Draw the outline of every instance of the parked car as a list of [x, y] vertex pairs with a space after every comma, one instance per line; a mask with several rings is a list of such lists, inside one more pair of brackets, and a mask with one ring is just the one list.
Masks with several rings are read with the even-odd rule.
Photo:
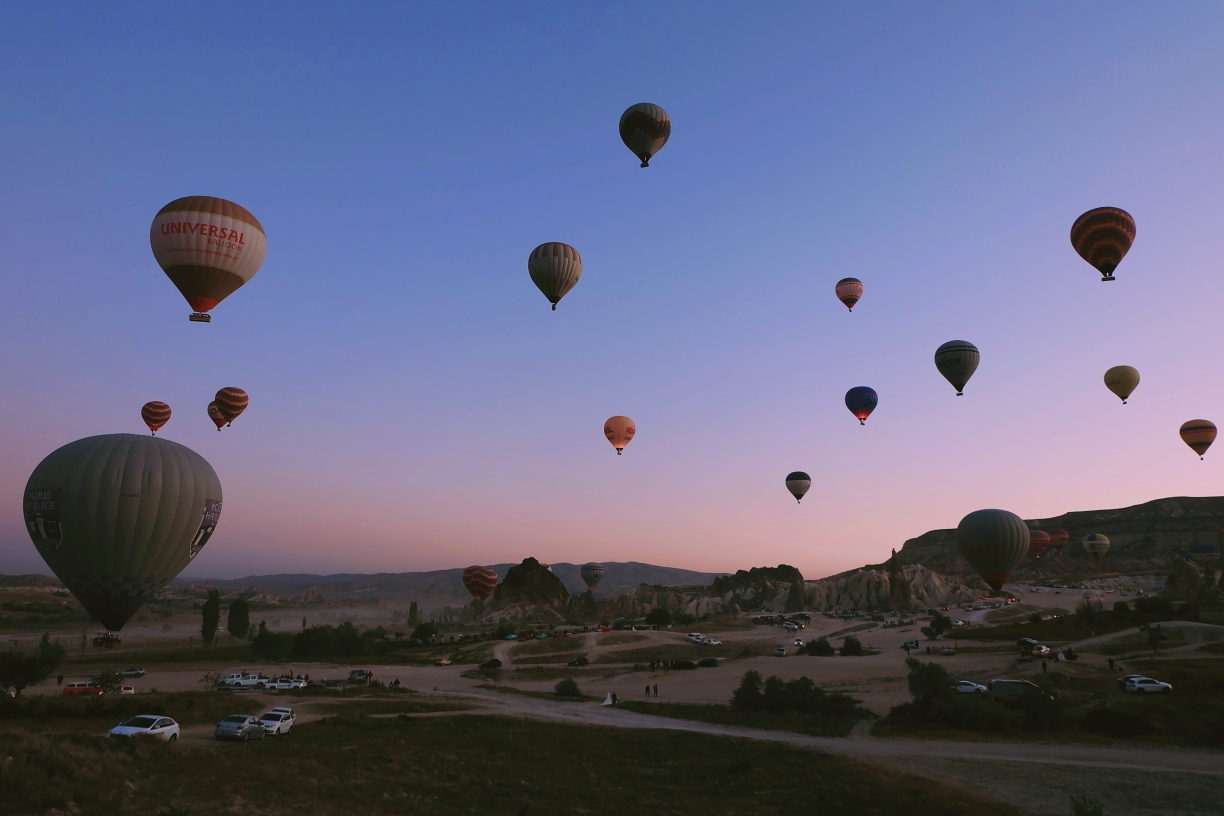
[[579, 656], [568, 662], [568, 667], [584, 667], [589, 664], [589, 660], [584, 656]]
[[274, 736], [287, 733], [289, 732], [295, 723], [295, 718], [291, 711], [280, 710], [274, 710], [266, 713], [258, 719], [267, 733]]
[[350, 671], [349, 675], [346, 682], [352, 684], [367, 684], [370, 682], [372, 675], [368, 670], [360, 669], [355, 669]]
[[705, 637], [700, 633], [691, 632], [686, 635], [685, 640], [692, 642], [697, 642], [703, 639]]
[[985, 694], [989, 691], [986, 686], [972, 682], [972, 681], [963, 680], [957, 682], [953, 688], [958, 693]]
[[795, 647], [801, 647], [805, 644], [802, 638], [795, 638], [794, 643]]
[[252, 739], [262, 739], [265, 735], [266, 729], [259, 719], [248, 715], [232, 715], [225, 718], [215, 727], [215, 738], [219, 740], [231, 740], [248, 741]]
[[143, 668], [133, 667], [120, 672], [119, 675], [126, 678], [142, 678], [146, 673]]
[[708, 657], [701, 660], [696, 664], [700, 667], [708, 667], [712, 668], [720, 666], [720, 661], [716, 658]]
[[99, 696], [103, 694], [103, 690], [91, 681], [73, 681], [66, 684], [62, 691], [62, 695], [86, 695]]
[[452, 661], [448, 658], [442, 658], [434, 662], [436, 666], [447, 666], [452, 665]]
[[953, 656], [957, 653], [955, 647], [946, 645], [940, 648], [940, 654], [943, 656]]
[[1173, 687], [1168, 683], [1145, 677], [1137, 677], [1129, 680], [1126, 684], [1125, 689], [1130, 692], [1135, 693], [1170, 693]]
[[180, 726], [172, 719], [159, 715], [140, 715], [132, 717], [108, 731], [108, 737], [115, 738], [129, 738], [137, 736], [149, 736], [169, 742], [173, 742], [178, 739], [180, 732]]
[[677, 660], [672, 664], [672, 668], [682, 670], [695, 670], [697, 667], [697, 663], [687, 660]]
[[134, 695], [136, 692], [134, 686], [124, 685], [119, 688], [118, 693], [121, 695]]
[[1031, 653], [1034, 657], [1041, 657], [1045, 658], [1050, 656], [1052, 653], [1049, 647], [1044, 645], [1032, 646]]
[[1122, 675], [1117, 680], [1117, 684], [1119, 687], [1124, 689], [1129, 681], [1136, 678], [1144, 678], [1144, 675], [1134, 674]]
[[306, 681], [293, 678], [278, 678], [259, 681], [254, 687], [257, 689], [280, 690], [290, 690], [306, 687]]
[[920, 648], [919, 640], [911, 639], [904, 642], [903, 643], [900, 648], [905, 649], [915, 650]]
[[786, 656], [787, 653], [785, 647], [778, 647], [775, 651], [775, 656], [782, 657]]
[[229, 675], [221, 681], [219, 685], [224, 685], [231, 689], [252, 689], [257, 687], [262, 683], [267, 683], [272, 679], [265, 675], [252, 673], [240, 673]]
[[721, 641], [711, 638], [706, 637], [698, 641], [698, 645], [703, 645], [714, 646], [721, 645]]
[[511, 641], [517, 641], [519, 637], [515, 634], [511, 634], [506, 636], [505, 636], [504, 640]]
[[492, 658], [478, 665], [480, 669], [500, 669], [502, 666], [502, 662], [496, 658]]
[[1031, 638], [1021, 638], [1016, 641], [1018, 647], [1031, 649], [1040, 645], [1039, 641]]
[[542, 632], [535, 635], [535, 639], [540, 640], [545, 640], [549, 638], [549, 634]]

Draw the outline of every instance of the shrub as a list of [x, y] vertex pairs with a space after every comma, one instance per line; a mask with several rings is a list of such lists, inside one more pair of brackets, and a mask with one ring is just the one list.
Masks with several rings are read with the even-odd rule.
[[758, 672], [749, 670], [743, 677], [731, 700], [731, 706], [746, 711], [760, 710], [775, 713], [800, 713], [827, 716], [850, 717], [861, 716], [860, 701], [840, 692], [827, 692], [818, 686], [809, 677], [801, 677], [788, 681], [772, 675], [763, 682]]
[[1038, 613], [1032, 613], [1027, 618], [1028, 622], [1034, 624], [1040, 624], [1043, 620], [1041, 615]]
[[675, 624], [687, 626], [696, 622], [696, 616], [682, 612], [678, 612], [672, 617]]
[[1072, 795], [1070, 798], [1072, 809], [1071, 816], [1103, 816], [1103, 807], [1101, 803], [1089, 796], [1079, 797]]
[[1135, 714], [1102, 708], [1098, 708], [1087, 713], [1080, 722], [1081, 727], [1086, 731], [1112, 737], [1127, 738], [1147, 734], [1156, 730], [1153, 722], [1145, 714]]
[[1116, 601], [1113, 606], [1113, 615], [1124, 618], [1129, 617], [1131, 611], [1127, 602], [1123, 601]]
[[732, 707], [743, 710], [753, 710], [761, 707], [763, 699], [763, 683], [759, 673], [754, 670], [749, 670], [743, 677], [739, 686], [733, 693], [730, 703]]
[[257, 657], [272, 661], [278, 661], [287, 659], [293, 651], [294, 635], [287, 633], [274, 633], [268, 630], [266, 622], [261, 621], [258, 628], [258, 633], [251, 643], [252, 653]]
[[556, 684], [554, 688], [557, 695], [563, 697], [581, 698], [582, 694], [576, 682], [573, 678], [565, 678]]
[[935, 640], [943, 633], [953, 628], [951, 619], [940, 612], [934, 612], [930, 626], [925, 627], [921, 627], [920, 632], [930, 640]]
[[437, 636], [437, 630], [433, 623], [426, 622], [420, 624], [414, 628], [411, 637], [412, 639], [425, 641]]
[[1103, 611], [1103, 604], [1099, 599], [1087, 596], [1084, 596], [1076, 607], [1075, 614], [1077, 618], [1086, 623], [1092, 623], [1100, 617]]
[[494, 633], [494, 639], [503, 639], [509, 635], [515, 634], [515, 627], [513, 624], [506, 622], [502, 622], [497, 628]]
[[798, 649], [797, 654], [802, 654], [814, 656], [833, 656], [836, 652], [835, 648], [828, 642], [827, 637], [821, 637], [816, 640], [807, 642], [806, 644]]
[[867, 654], [861, 643], [856, 637], [848, 636], [844, 638], [840, 653], [843, 656], [861, 656]]
[[44, 633], [36, 653], [28, 655], [20, 651], [0, 652], [0, 686], [11, 686], [17, 695], [26, 687], [40, 682], [49, 676], [62, 661], [66, 655], [66, 651], [58, 642], [52, 643], [48, 633]]
[[655, 607], [648, 612], [645, 617], [645, 622], [647, 625], [664, 627], [672, 623], [672, 616], [669, 610], [663, 607]]

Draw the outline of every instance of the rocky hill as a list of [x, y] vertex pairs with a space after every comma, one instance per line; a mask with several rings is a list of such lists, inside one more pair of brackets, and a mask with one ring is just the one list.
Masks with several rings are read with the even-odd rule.
[[[1016, 579], [1087, 577], [1115, 574], [1167, 573], [1197, 543], [1224, 544], [1224, 497], [1177, 497], [1157, 500], [1121, 509], [1070, 512], [1057, 517], [1027, 520], [1030, 526], [1036, 528], [1062, 527], [1070, 534], [1070, 542], [1060, 554], [1052, 550], [1041, 560], [1028, 559], [1015, 574]], [[971, 576], [975, 573], [958, 553], [954, 529], [932, 530], [905, 542], [897, 556], [903, 566], [920, 565], [943, 575]], [[1110, 539], [1111, 547], [1100, 563], [1094, 563], [1082, 547], [1082, 539], [1090, 533], [1102, 533]], [[863, 568], [869, 570], [886, 570], [884, 563]], [[858, 571], [831, 576], [830, 580], [837, 580]]]

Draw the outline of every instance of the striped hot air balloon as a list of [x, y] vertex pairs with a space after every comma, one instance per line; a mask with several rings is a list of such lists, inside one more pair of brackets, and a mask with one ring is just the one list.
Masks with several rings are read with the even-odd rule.
[[1036, 559], [1040, 559], [1051, 546], [1051, 536], [1043, 530], [1035, 530], [1030, 530], [1029, 553]]
[[50, 453], [34, 470], [25, 486], [24, 519], [31, 539], [46, 563], [91, 616], [111, 630], [121, 629], [138, 608], [175, 577], [205, 546], [218, 522], [222, 504], [222, 489], [215, 471], [201, 456], [185, 446], [163, 439], [130, 434], [111, 434], [76, 440]]
[[856, 278], [843, 278], [836, 284], [835, 291], [836, 297], [852, 312], [854, 306], [862, 297], [864, 290], [862, 282]]
[[638, 103], [625, 110], [620, 119], [619, 130], [623, 142], [641, 161], [641, 168], [649, 167], [649, 161], [667, 142], [671, 132], [671, 123], [668, 115], [660, 106], [649, 103]]
[[859, 419], [861, 425], [865, 425], [865, 421], [878, 405], [878, 394], [874, 389], [863, 386], [851, 388], [845, 395], [845, 404], [855, 417]]
[[996, 509], [987, 509], [972, 512], [963, 518], [957, 528], [957, 540], [960, 552], [966, 560], [993, 589], [1000, 590], [1027, 555], [1031, 538], [1029, 527], [1020, 517], [1007, 511]]
[[141, 410], [141, 416], [146, 425], [148, 426], [153, 435], [167, 423], [171, 416], [171, 409], [169, 405], [163, 402], [157, 401], [152, 401], [145, 404]]
[[975, 345], [967, 341], [956, 340], [944, 343], [935, 351], [934, 360], [938, 370], [956, 389], [958, 397], [963, 395], [963, 389], [978, 367], [981, 355]]
[[1110, 547], [1110, 540], [1105, 536], [1101, 534], [1091, 534], [1084, 537], [1083, 542], [1083, 547], [1091, 556], [1095, 562], [1100, 562]]
[[475, 599], [483, 601], [491, 596], [498, 582], [498, 574], [492, 569], [484, 566], [474, 565], [467, 568], [463, 571], [462, 580], [465, 587]]
[[1070, 235], [1071, 242], [1077, 253], [1101, 273], [1103, 281], [1114, 281], [1114, 272], [1132, 245], [1136, 235], [1136, 225], [1132, 216], [1124, 210], [1111, 207], [1100, 207], [1084, 213], [1073, 224]]
[[576, 284], [582, 275], [583, 263], [581, 256], [575, 248], [567, 244], [559, 242], [547, 242], [536, 247], [529, 256], [528, 267], [531, 279], [550, 302], [554, 311], [557, 304]]
[[1179, 432], [1182, 440], [1196, 453], [1202, 458], [1217, 436], [1217, 428], [1211, 421], [1200, 419], [1183, 422]]
[[1112, 367], [1104, 374], [1104, 382], [1108, 389], [1121, 399], [1124, 404], [1140, 382], [1139, 372], [1131, 366], [1122, 365]]
[[226, 418], [222, 415], [217, 403], [214, 401], [209, 403], [207, 410], [209, 418], [213, 421], [216, 426], [217, 431], [220, 432], [222, 428], [226, 423]]
[[151, 225], [150, 242], [156, 260], [195, 311], [189, 318], [197, 322], [210, 322], [208, 311], [251, 279], [262, 265], [266, 252], [266, 236], [258, 220], [245, 208], [224, 199], [208, 196], [190, 196], [172, 201], [159, 211]]
[[236, 387], [226, 387], [219, 390], [215, 396], [215, 403], [221, 416], [225, 418], [227, 424], [231, 424], [247, 407], [249, 403], [249, 397], [245, 391]]
[[634, 437], [636, 432], [635, 424], [632, 419], [626, 416], [614, 416], [606, 420], [604, 430], [605, 436], [614, 447], [619, 455]]
[[583, 582], [587, 585], [589, 590], [593, 592], [604, 576], [604, 567], [597, 563], [593, 562], [589, 562], [581, 567], [580, 572]]
[[1051, 541], [1051, 546], [1055, 551], [1060, 552], [1065, 548], [1069, 541], [1069, 534], [1064, 528], [1052, 528], [1046, 531], [1050, 537]]
[[791, 494], [796, 498], [797, 502], [801, 502], [801, 500], [811, 487], [811, 478], [806, 472], [796, 471], [787, 475], [785, 481], [786, 487]]

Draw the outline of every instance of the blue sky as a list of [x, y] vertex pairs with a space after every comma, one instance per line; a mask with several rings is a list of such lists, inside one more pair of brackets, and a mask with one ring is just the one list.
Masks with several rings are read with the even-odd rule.
[[[993, 505], [1030, 517], [1219, 490], [1218, 450], [1201, 463], [1176, 437], [1185, 419], [1223, 417], [1224, 386], [1213, 375], [1218, 339], [1224, 56], [1224, 8], [1214, 3], [1083, 5], [853, 4], [473, 4], [12, 6], [0, 36], [0, 146], [2, 152], [0, 389], [0, 573], [45, 570], [21, 526], [19, 495], [36, 462], [59, 445], [91, 433], [140, 432], [139, 405], [160, 398], [176, 411], [164, 432], [212, 461], [227, 494], [218, 534], [186, 575], [425, 569], [519, 560], [638, 560], [713, 571], [789, 562], [813, 577], [880, 560], [907, 538]], [[147, 226], [165, 202], [194, 193], [230, 198], [254, 212], [269, 234], [264, 268], [201, 326], [151, 258]], [[1109, 285], [1072, 252], [1066, 233], [1079, 213], [1102, 204], [1127, 208], [1139, 222], [1137, 243]], [[585, 258], [584, 278], [553, 313], [527, 276], [526, 257], [539, 242], [570, 242]], [[640, 100], [661, 104], [673, 118], [672, 139], [645, 171], [618, 140], [620, 111]], [[950, 338], [976, 342], [984, 362], [960, 399], [932, 366], [933, 349]], [[203, 412], [214, 391], [229, 384], [247, 389], [252, 406], [235, 426], [217, 435]], [[1139, 368], [1144, 381], [1125, 408], [1101, 385], [1104, 369], [1123, 362]], [[881, 406], [862, 429], [841, 402], [853, 385], [876, 387]], [[601, 435], [604, 418], [631, 415], [639, 435], [619, 459]], [[832, 296], [836, 280], [859, 276], [867, 292], [852, 316]], [[813, 474], [813, 490], [798, 508], [781, 483], [794, 468]]]

